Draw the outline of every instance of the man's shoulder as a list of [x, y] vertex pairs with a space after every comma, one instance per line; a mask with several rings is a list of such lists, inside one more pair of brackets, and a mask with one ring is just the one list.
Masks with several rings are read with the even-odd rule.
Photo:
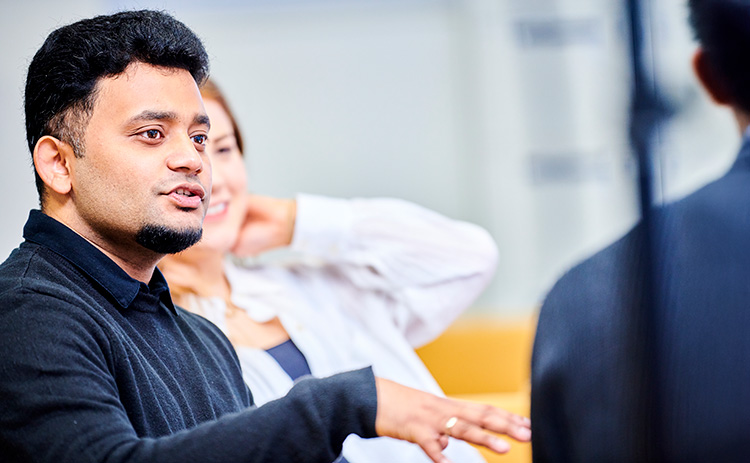
[[44, 274], [45, 267], [49, 269], [53, 268], [52, 264], [45, 258], [39, 256], [40, 246], [36, 245], [32, 243], [24, 242], [18, 248], [14, 249], [5, 261], [0, 264], [0, 293], [12, 291], [21, 290], [31, 283], [32, 284], [40, 280], [37, 276], [38, 273]]
[[24, 242], [10, 254], [8, 258], [0, 265], [0, 308], [11, 308], [21, 301], [29, 302], [44, 299], [48, 302], [55, 300], [65, 300], [78, 299], [77, 295], [90, 293], [89, 288], [81, 288], [85, 280], [71, 263], [47, 248], [33, 243]]
[[640, 222], [618, 240], [579, 263], [566, 272], [557, 282], [550, 291], [545, 300], [544, 306], [564, 306], [570, 310], [580, 307], [590, 312], [594, 307], [602, 307], [606, 302], [618, 299], [624, 291], [631, 291], [630, 285], [638, 274], [638, 266], [644, 257], [644, 228]]

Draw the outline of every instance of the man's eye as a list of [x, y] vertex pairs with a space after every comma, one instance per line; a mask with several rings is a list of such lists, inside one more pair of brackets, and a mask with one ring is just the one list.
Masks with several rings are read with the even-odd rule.
[[151, 129], [144, 132], [147, 138], [154, 139], [160, 138], [161, 134], [158, 130], [154, 129]]
[[197, 135], [193, 137], [194, 142], [201, 145], [205, 145], [207, 141], [208, 138], [207, 135]]

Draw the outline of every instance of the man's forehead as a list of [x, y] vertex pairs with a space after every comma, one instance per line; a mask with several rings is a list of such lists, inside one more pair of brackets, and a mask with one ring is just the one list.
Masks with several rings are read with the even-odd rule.
[[186, 70], [178, 68], [168, 68], [137, 62], [131, 64], [120, 74], [101, 78], [97, 84], [96, 92], [97, 96], [94, 105], [94, 112], [114, 113], [120, 118], [125, 117], [129, 120], [160, 119], [179, 119], [187, 117], [206, 124], [205, 111], [198, 87], [190, 73]]
[[200, 94], [198, 87], [191, 74], [186, 70], [179, 68], [172, 68], [157, 66], [139, 62], [133, 62], [122, 73], [98, 79], [97, 86], [98, 91], [108, 91], [119, 92], [131, 90], [138, 92], [148, 90], [152, 91], [161, 90], [162, 93], [153, 93], [145, 96], [157, 98], [165, 91], [185, 91], [189, 93]]

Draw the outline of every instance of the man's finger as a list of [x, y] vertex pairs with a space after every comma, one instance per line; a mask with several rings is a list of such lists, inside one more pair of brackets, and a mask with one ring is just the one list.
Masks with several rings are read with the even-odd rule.
[[451, 436], [467, 442], [485, 447], [497, 453], [507, 453], [510, 449], [510, 444], [506, 441], [484, 430], [480, 427], [460, 419], [452, 429]]
[[[446, 447], [448, 441], [447, 436], [441, 436], [425, 439], [418, 443], [427, 456], [435, 463], [451, 463], [442, 453], [442, 450]], [[446, 445], [442, 445], [444, 441]]]
[[467, 422], [486, 430], [507, 435], [522, 442], [526, 442], [531, 439], [530, 420], [526, 418], [489, 405], [471, 403], [467, 403], [462, 407], [460, 417]]

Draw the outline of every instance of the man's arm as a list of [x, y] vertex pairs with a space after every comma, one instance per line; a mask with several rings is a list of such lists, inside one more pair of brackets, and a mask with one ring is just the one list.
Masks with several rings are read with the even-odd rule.
[[[260, 407], [222, 415], [218, 420], [208, 420], [188, 429], [176, 428], [168, 434], [143, 437], [133, 428], [131, 413], [122, 403], [117, 377], [123, 373], [117, 357], [108, 354], [123, 342], [84, 319], [89, 316], [50, 297], [46, 305], [49, 310], [34, 310], [21, 295], [8, 302], [0, 317], [0, 379], [0, 453], [5, 461], [80, 462], [269, 462], [290, 461], [331, 462], [340, 452], [343, 441], [351, 432], [367, 438], [382, 435], [417, 442], [437, 461], [439, 447], [445, 443], [444, 426], [450, 416], [459, 417], [453, 436], [481, 444], [492, 444], [478, 429], [509, 433], [520, 440], [528, 437], [528, 422], [497, 409], [477, 407], [443, 399], [382, 380], [376, 380], [369, 369], [340, 374], [329, 378], [305, 380], [296, 385], [287, 396]], [[149, 395], [149, 384], [141, 384], [141, 394]]]
[[554, 291], [547, 299], [541, 309], [537, 326], [532, 357], [531, 415], [535, 437], [532, 443], [534, 463], [555, 462], [564, 463], [570, 461], [568, 448], [569, 428], [566, 424], [564, 415], [567, 405], [565, 394], [565, 386], [568, 375], [577, 373], [569, 371], [566, 359], [577, 353], [567, 351], [567, 341], [569, 334], [564, 332], [567, 328], [564, 309], [561, 312], [561, 304], [557, 295]]
[[640, 415], [641, 392], [643, 387], [640, 362], [644, 345], [638, 336], [636, 315], [644, 303], [641, 270], [644, 263], [643, 229], [638, 225], [622, 238], [568, 271], [553, 287], [546, 298], [540, 312], [532, 358], [531, 415], [534, 435], [533, 454], [535, 462], [620, 461], [645, 461], [637, 436], [645, 420]]
[[[80, 462], [266, 462], [293, 461], [303, 454], [306, 461], [331, 463], [341, 451], [341, 444], [350, 432], [375, 437], [376, 396], [375, 381], [369, 369], [298, 385], [284, 399], [260, 408], [241, 409], [248, 401], [228, 382], [233, 372], [213, 376], [209, 386], [172, 385], [170, 375], [162, 373], [149, 374], [160, 361], [155, 355], [167, 361], [182, 360], [174, 366], [199, 376], [202, 368], [182, 352], [148, 351], [134, 346], [129, 335], [120, 335], [107, 317], [85, 312], [68, 302], [35, 294], [33, 303], [28, 303], [31, 295], [5, 293], [0, 315], [0, 387], [0, 453], [3, 461]], [[191, 387], [199, 387], [209, 400], [197, 403], [188, 396], [201, 397]], [[132, 373], [142, 367], [147, 376]], [[189, 331], [187, 336], [200, 341]]]

